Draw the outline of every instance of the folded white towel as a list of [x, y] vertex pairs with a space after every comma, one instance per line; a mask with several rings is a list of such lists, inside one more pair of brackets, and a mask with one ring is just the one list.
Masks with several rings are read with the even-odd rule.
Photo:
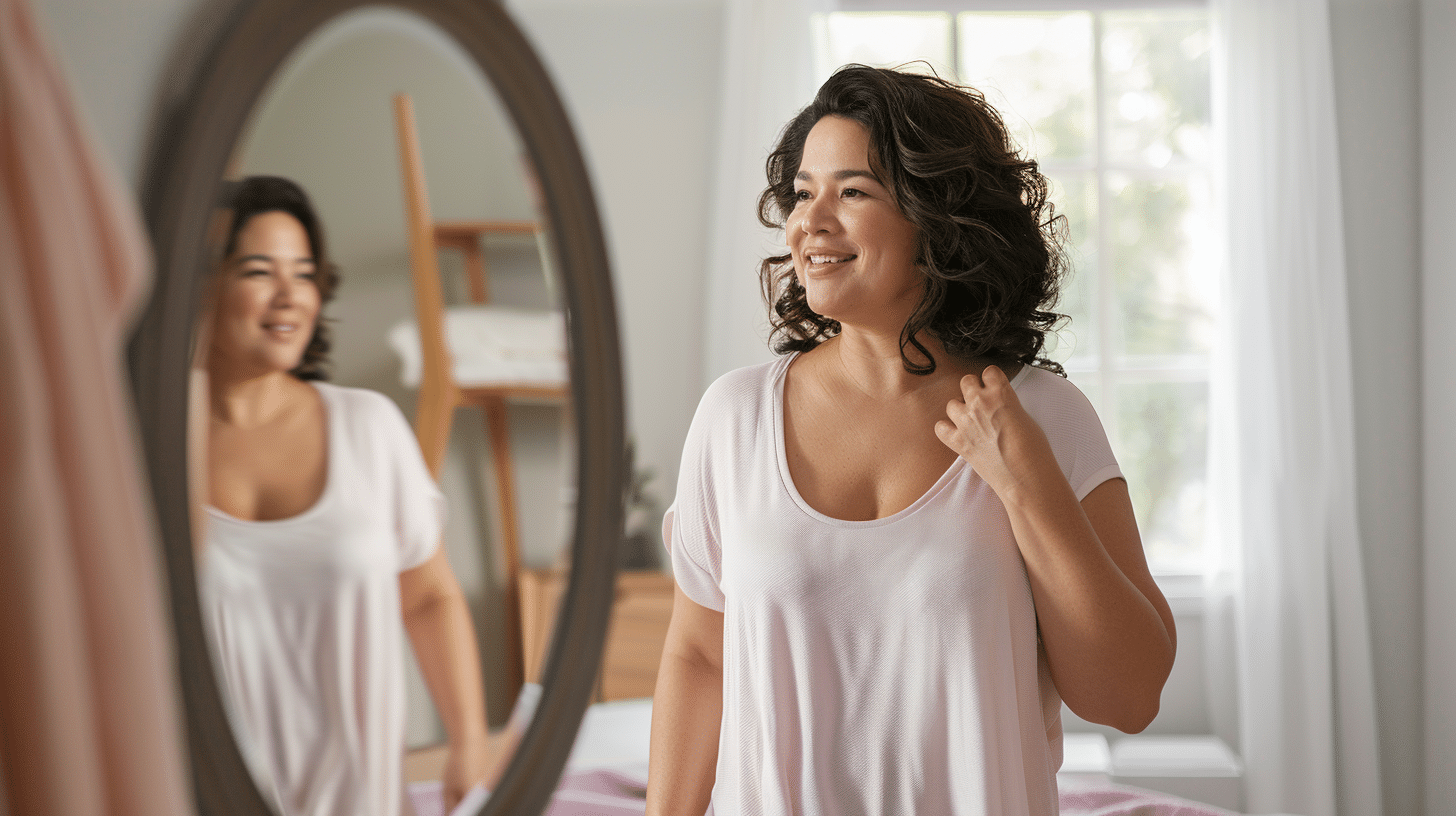
[[[457, 384], [463, 387], [509, 383], [548, 386], [564, 386], [568, 378], [564, 322], [560, 313], [527, 310], [508, 306], [486, 305], [452, 307], [445, 311], [446, 344], [453, 361], [452, 369]], [[393, 326], [388, 335], [389, 343], [402, 360], [401, 380], [408, 387], [418, 387], [422, 377], [422, 355], [418, 329], [415, 321], [405, 321]]]

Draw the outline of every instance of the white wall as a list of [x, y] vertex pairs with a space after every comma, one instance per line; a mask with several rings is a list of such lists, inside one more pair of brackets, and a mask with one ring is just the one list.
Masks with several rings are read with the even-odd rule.
[[591, 171], [611, 251], [627, 378], [629, 433], [636, 438], [638, 460], [655, 474], [653, 490], [664, 503], [674, 495], [682, 441], [700, 396], [708, 219], [720, 82], [722, 3], [717, 0], [513, 0], [507, 4], [540, 52], [571, 113]]
[[1412, 0], [1333, 0], [1331, 4], [1334, 66], [1342, 177], [1354, 370], [1358, 508], [1369, 594], [1386, 816], [1419, 813], [1421, 805], [1421, 654], [1420, 574], [1421, 570], [1419, 386], [1419, 223], [1417, 125], [1419, 118], [1417, 4]]
[[30, 0], [67, 73], [84, 114], [117, 168], [134, 189], [140, 185], [154, 95], [172, 47], [203, 0], [128, 0], [99, 6], [95, 0]]
[[1456, 260], [1451, 243], [1456, 214], [1456, 104], [1456, 5], [1446, 0], [1423, 0], [1420, 5], [1421, 81], [1422, 230], [1423, 272], [1420, 293], [1424, 306], [1423, 346], [1418, 357], [1423, 371], [1424, 524], [1425, 654], [1424, 758], [1427, 813], [1431, 816], [1456, 816], [1456, 589], [1456, 454], [1456, 426], [1451, 421], [1456, 405], [1456, 377], [1451, 374], [1456, 349], [1449, 326], [1451, 305], [1456, 302]]

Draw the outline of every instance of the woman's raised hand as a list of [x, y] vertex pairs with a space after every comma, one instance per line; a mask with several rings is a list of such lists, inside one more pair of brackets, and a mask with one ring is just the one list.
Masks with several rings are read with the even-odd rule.
[[1024, 408], [1004, 371], [999, 366], [989, 365], [979, 374], [968, 374], [960, 380], [962, 399], [949, 401], [946, 408], [947, 418], [936, 422], [935, 432], [942, 442], [962, 456], [1003, 501], [1009, 500], [1011, 492], [1019, 485], [1031, 481], [1037, 474], [1038, 468], [1055, 459], [1042, 429]]

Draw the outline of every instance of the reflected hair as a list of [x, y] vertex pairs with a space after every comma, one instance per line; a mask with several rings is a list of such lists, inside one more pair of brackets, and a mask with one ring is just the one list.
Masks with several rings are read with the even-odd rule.
[[[782, 229], [795, 204], [794, 184], [810, 129], [825, 116], [838, 116], [860, 123], [869, 133], [870, 167], [887, 188], [900, 212], [917, 228], [917, 266], [924, 279], [924, 293], [900, 334], [900, 352], [906, 371], [927, 375], [936, 370], [936, 360], [918, 338], [924, 333], [934, 336], [953, 357], [1035, 365], [1065, 376], [1061, 365], [1044, 357], [1045, 336], [1063, 317], [1054, 311], [1068, 264], [1066, 251], [1067, 221], [1048, 200], [1049, 186], [1034, 160], [1021, 156], [1001, 117], [980, 92], [936, 77], [853, 64], [840, 68], [823, 84], [812, 102], [787, 123], [766, 163], [768, 185], [758, 200], [758, 218], [765, 226]], [[767, 258], [760, 263], [760, 283], [770, 311], [771, 343], [776, 354], [810, 350], [841, 331], [839, 322], [812, 311], [788, 253]]]
[[[305, 191], [296, 183], [285, 177], [258, 175], [224, 183], [219, 204], [231, 213], [221, 258], [226, 259], [233, 255], [239, 235], [250, 219], [263, 213], [281, 211], [293, 216], [304, 228], [315, 264], [315, 284], [319, 293], [321, 306], [331, 301], [339, 281], [338, 268], [330, 261], [322, 225]], [[328, 353], [331, 347], [331, 336], [321, 312], [298, 366], [289, 373], [301, 380], [328, 380]]]

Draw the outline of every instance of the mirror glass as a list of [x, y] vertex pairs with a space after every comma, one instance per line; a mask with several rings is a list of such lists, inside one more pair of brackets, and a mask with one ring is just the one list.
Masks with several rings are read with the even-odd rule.
[[[428, 369], [416, 308], [407, 201], [394, 97], [409, 96], [431, 219], [456, 231], [434, 233], [447, 339], [455, 354], [454, 377], [469, 402], [471, 380], [522, 385], [510, 393], [486, 389], [484, 401], [449, 412], [442, 453], [431, 461], [449, 509], [442, 544], [468, 605], [481, 663], [495, 770], [503, 768], [517, 734], [529, 717], [561, 587], [565, 587], [575, 494], [575, 424], [569, 407], [563, 309], [536, 172], [509, 115], [473, 60], [433, 24], [402, 9], [366, 8], [334, 19], [302, 44], [271, 80], [231, 157], [228, 179], [281, 175], [305, 189], [324, 232], [329, 259], [338, 271], [337, 286], [320, 313], [331, 338], [326, 381], [383, 394], [416, 432], [422, 395], [437, 378]], [[275, 593], [237, 594], [239, 581], [261, 580], [278, 566], [223, 562], [212, 548], [218, 530], [250, 529], [213, 505], [202, 513], [207, 544], [197, 546], [201, 596], [221, 689], [245, 759], [256, 779], [281, 760], [247, 731], [286, 709], [256, 710], [283, 690], [265, 687], [278, 672], [297, 678], [297, 662], [265, 666], [276, 644], [295, 651], [306, 641], [333, 635], [300, 627], [328, 625], [306, 609], [256, 609]], [[445, 731], [404, 633], [389, 622], [390, 650], [404, 661], [405, 792], [427, 799], [445, 764]], [[195, 433], [193, 458], [202, 474], [232, 472], [223, 457], [239, 454], [207, 433]], [[218, 429], [216, 390], [193, 394], [194, 427]], [[195, 365], [205, 369], [223, 317], [213, 310], [212, 329], [203, 328]], [[360, 670], [342, 655], [329, 667], [313, 662], [304, 671], [351, 676]], [[330, 577], [317, 577], [302, 593], [318, 600], [338, 593]], [[318, 506], [346, 476], [328, 470]], [[269, 632], [299, 639], [289, 644], [257, 643]], [[239, 274], [233, 260], [223, 260], [218, 282]], [[254, 632], [247, 621], [260, 615], [271, 621]], [[318, 746], [348, 744], [315, 734]], [[217, 387], [199, 375], [193, 391]], [[307, 681], [302, 684], [326, 696], [335, 692]], [[318, 727], [364, 727], [322, 720]], [[203, 309], [216, 310], [216, 288]], [[364, 693], [347, 681], [344, 694]]]

